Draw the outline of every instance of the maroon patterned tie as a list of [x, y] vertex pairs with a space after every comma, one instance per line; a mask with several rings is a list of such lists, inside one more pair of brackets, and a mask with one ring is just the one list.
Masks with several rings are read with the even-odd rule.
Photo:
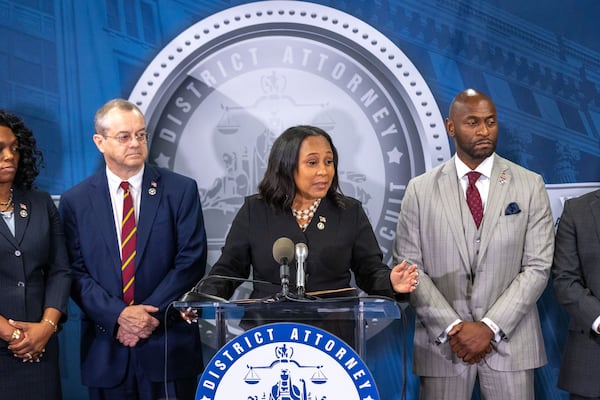
[[475, 184], [481, 175], [481, 173], [474, 171], [470, 171], [472, 172], [467, 173], [468, 179], [468, 186], [466, 190], [466, 198], [468, 206], [472, 214], [475, 223], [478, 229], [483, 217], [483, 207], [481, 198], [478, 190]]
[[120, 185], [124, 192], [123, 203], [123, 217], [121, 231], [122, 278], [123, 284], [123, 299], [127, 305], [132, 305], [134, 301], [134, 292], [136, 244], [136, 230], [135, 216], [133, 206], [133, 202], [128, 182], [124, 181]]

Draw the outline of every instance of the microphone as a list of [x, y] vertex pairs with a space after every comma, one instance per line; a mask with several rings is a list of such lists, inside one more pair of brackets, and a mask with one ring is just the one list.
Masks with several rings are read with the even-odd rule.
[[297, 294], [300, 298], [304, 297], [305, 291], [305, 279], [306, 281], [305, 272], [305, 261], [308, 255], [308, 246], [304, 243], [297, 243], [295, 246], [295, 254], [297, 266], [297, 280], [296, 278], [297, 286]]
[[201, 288], [205, 282], [210, 280], [229, 281], [240, 284], [244, 282], [249, 282], [255, 284], [259, 284], [276, 286], [277, 285], [269, 281], [229, 276], [214, 274], [215, 275], [210, 274], [199, 280], [197, 284], [189, 291], [180, 297], [177, 302], [193, 303], [194, 302], [228, 302], [231, 301], [218, 295], [209, 294], [202, 291]]
[[227, 300], [221, 297], [204, 293], [198, 291], [196, 287], [182, 295], [181, 298], [177, 301], [182, 302], [227, 302]]
[[290, 272], [288, 263], [294, 259], [294, 244], [292, 240], [286, 237], [281, 237], [274, 242], [273, 247], [273, 256], [280, 266], [280, 275], [282, 291], [281, 293], [283, 297], [287, 297], [289, 293], [289, 276]]
[[207, 277], [200, 279], [192, 289], [182, 295], [178, 300], [180, 302], [227, 302], [227, 299], [214, 295], [203, 293], [200, 289], [201, 285], [208, 279], [213, 277], [209, 275]]

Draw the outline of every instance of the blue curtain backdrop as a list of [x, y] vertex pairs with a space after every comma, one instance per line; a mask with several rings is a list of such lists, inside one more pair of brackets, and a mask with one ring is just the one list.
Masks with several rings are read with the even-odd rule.
[[[499, 117], [502, 127], [498, 150], [500, 154], [543, 175], [546, 183], [562, 190], [560, 199], [595, 187], [600, 167], [600, 95], [600, 26], [596, 21], [600, 11], [600, 3], [594, 0], [528, 2], [520, 0], [328, 0], [313, 2], [351, 14], [380, 31], [405, 53], [423, 76], [444, 116], [452, 97], [465, 87], [475, 87], [491, 94], [502, 113]], [[94, 111], [111, 97], [128, 97], [146, 67], [168, 42], [195, 23], [217, 12], [248, 2], [220, 0], [0, 0], [0, 106], [21, 115], [34, 131], [45, 158], [45, 167], [37, 181], [39, 187], [57, 196], [95, 171], [102, 162], [91, 139]], [[548, 288], [539, 302], [549, 364], [536, 371], [536, 394], [541, 399], [563, 399], [568, 397], [556, 387], [560, 356], [568, 320]], [[62, 352], [61, 357], [65, 399], [86, 399], [86, 394], [79, 382], [78, 361], [79, 312], [72, 304], [69, 319], [61, 333]], [[402, 353], [402, 343], [393, 337], [386, 339], [395, 349], [374, 347], [379, 360], [370, 367], [380, 369], [390, 365], [389, 382], [400, 380], [397, 355]], [[382, 399], [391, 400], [402, 398], [396, 386], [380, 382]], [[416, 398], [418, 384], [409, 367], [407, 398]], [[406, 338], [410, 357], [410, 328]], [[409, 327], [414, 318], [408, 309]], [[555, 213], [560, 214], [560, 203]]]

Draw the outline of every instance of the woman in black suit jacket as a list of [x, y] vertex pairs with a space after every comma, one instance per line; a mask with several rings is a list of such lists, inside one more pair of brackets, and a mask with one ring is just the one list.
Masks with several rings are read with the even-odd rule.
[[[305, 265], [306, 273], [305, 292], [336, 290], [351, 287], [351, 270], [358, 286], [369, 294], [392, 297], [398, 293], [412, 292], [418, 284], [416, 266], [408, 266], [405, 261], [391, 269], [382, 262], [382, 254], [370, 224], [360, 202], [340, 193], [337, 172], [338, 154], [329, 134], [319, 128], [310, 126], [296, 126], [288, 129], [276, 139], [271, 150], [265, 175], [259, 186], [259, 193], [247, 198], [233, 221], [220, 257], [198, 289], [202, 293], [230, 298], [241, 282], [230, 279], [220, 279], [215, 276], [246, 279], [253, 273], [254, 287], [250, 297], [258, 299], [273, 297], [281, 290], [280, 264], [273, 254], [273, 245], [279, 238], [289, 238], [294, 243], [305, 243], [309, 250]], [[294, 292], [296, 272], [293, 264], [290, 273], [290, 291]]]
[[66, 310], [70, 287], [69, 267], [61, 223], [55, 205], [48, 194], [31, 189], [42, 157], [32, 133], [17, 116], [0, 110], [0, 215], [0, 297], [0, 392], [3, 398], [22, 399], [61, 399], [61, 392], [58, 359], [58, 341], [56, 335], [60, 321]]

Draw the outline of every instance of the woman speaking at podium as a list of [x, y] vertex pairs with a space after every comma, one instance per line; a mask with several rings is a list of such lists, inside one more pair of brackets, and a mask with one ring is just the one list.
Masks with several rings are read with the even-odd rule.
[[[250, 297], [254, 299], [267, 299], [279, 296], [288, 279], [282, 271], [282, 265], [294, 260], [294, 244], [304, 243], [309, 252], [304, 265], [304, 282], [296, 282], [297, 273], [289, 273], [290, 292], [295, 292], [299, 285], [309, 293], [350, 288], [352, 270], [358, 287], [371, 295], [392, 297], [399, 293], [409, 293], [417, 287], [418, 277], [415, 264], [409, 267], [405, 261], [391, 269], [382, 262], [382, 254], [372, 228], [360, 202], [341, 193], [338, 180], [338, 154], [329, 134], [319, 128], [311, 126], [297, 126], [286, 129], [274, 142], [269, 155], [267, 169], [256, 194], [248, 197], [234, 219], [220, 257], [209, 273], [194, 290], [202, 293], [229, 299], [239, 285], [253, 273], [253, 290]], [[296, 271], [295, 264], [290, 270]]]

